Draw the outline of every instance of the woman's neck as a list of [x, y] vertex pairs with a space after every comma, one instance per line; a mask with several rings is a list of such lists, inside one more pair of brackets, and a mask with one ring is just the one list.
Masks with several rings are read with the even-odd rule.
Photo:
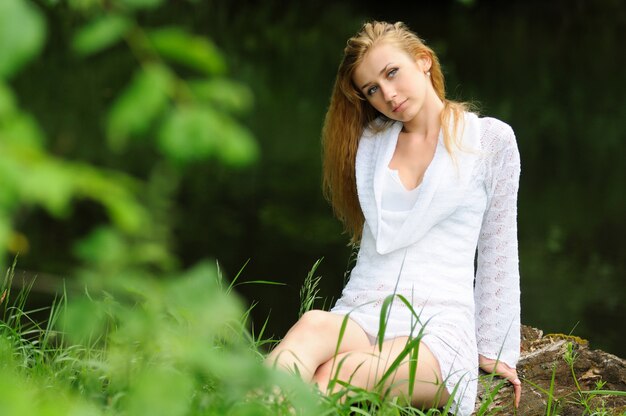
[[423, 105], [418, 114], [411, 120], [404, 123], [402, 131], [414, 136], [426, 138], [433, 136], [438, 136], [441, 126], [441, 114], [445, 106], [441, 99], [435, 94], [434, 90], [431, 89], [427, 94]]

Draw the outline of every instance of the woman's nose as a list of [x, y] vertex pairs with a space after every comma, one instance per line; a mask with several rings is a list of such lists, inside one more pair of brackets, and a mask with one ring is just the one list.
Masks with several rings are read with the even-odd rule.
[[382, 91], [385, 101], [389, 102], [393, 100], [396, 95], [395, 89], [390, 85], [386, 85], [380, 87]]

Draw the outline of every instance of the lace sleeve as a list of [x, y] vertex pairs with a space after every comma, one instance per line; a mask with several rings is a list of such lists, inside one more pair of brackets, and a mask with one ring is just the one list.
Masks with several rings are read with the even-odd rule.
[[478, 242], [477, 267], [475, 282], [476, 330], [478, 353], [488, 358], [499, 359], [512, 367], [516, 365], [520, 351], [520, 299], [517, 230], [517, 198], [520, 170], [520, 159], [514, 133], [509, 126], [495, 119], [483, 119], [484, 126], [481, 135], [483, 149], [486, 153], [485, 168], [485, 184], [488, 198]]

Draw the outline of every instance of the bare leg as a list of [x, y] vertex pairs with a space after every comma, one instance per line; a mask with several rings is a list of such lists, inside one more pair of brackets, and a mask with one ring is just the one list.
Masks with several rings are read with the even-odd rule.
[[[394, 361], [404, 349], [408, 338], [400, 337], [384, 342], [380, 352], [377, 345], [363, 349], [344, 352], [329, 360], [318, 368], [313, 378], [322, 391], [326, 391], [330, 380], [334, 378], [347, 382], [354, 386], [369, 390], [373, 390]], [[390, 390], [390, 394], [394, 397], [399, 397], [415, 405], [431, 407], [440, 407], [448, 401], [449, 395], [442, 381], [442, 377], [438, 362], [432, 353], [424, 344], [420, 342], [417, 365], [414, 376], [415, 384], [412, 393], [409, 397], [409, 381], [410, 372], [409, 359], [410, 355], [399, 365], [394, 374], [382, 383], [382, 391]], [[337, 384], [334, 389], [342, 387]]]
[[308, 382], [312, 380], [314, 374], [318, 367], [332, 358], [336, 352], [341, 353], [348, 351], [370, 348], [370, 343], [366, 334], [360, 326], [349, 319], [340, 343], [337, 348], [340, 332], [345, 316], [319, 310], [313, 310], [304, 314], [300, 319], [288, 332], [283, 339], [266, 358], [266, 363], [284, 368], [290, 371], [298, 371], [303, 380]]

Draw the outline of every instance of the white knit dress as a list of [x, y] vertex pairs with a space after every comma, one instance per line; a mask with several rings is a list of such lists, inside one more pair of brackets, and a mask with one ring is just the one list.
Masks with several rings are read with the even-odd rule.
[[[397, 122], [377, 134], [367, 128], [360, 141], [356, 161], [357, 190], [365, 221], [358, 257], [347, 284], [331, 312], [349, 316], [372, 337], [376, 337], [379, 329], [381, 306], [386, 297], [395, 293], [408, 299], [419, 316], [419, 324], [408, 307], [397, 299], [392, 303], [384, 339], [418, 335], [422, 323], [426, 334], [422, 340], [438, 359], [448, 392], [454, 392], [455, 415], [469, 415], [473, 412], [477, 389], [478, 354], [502, 361], [512, 367], [516, 366], [520, 350], [520, 302], [516, 215], [516, 207], [520, 168], [519, 155], [513, 131], [507, 124], [492, 118], [480, 118], [466, 112], [460, 149], [454, 152], [454, 161], [444, 146], [441, 133], [434, 157], [419, 187], [415, 203], [409, 211], [394, 211], [381, 208], [386, 171], [394, 152], [402, 124]], [[473, 266], [478, 249], [476, 274]]]

